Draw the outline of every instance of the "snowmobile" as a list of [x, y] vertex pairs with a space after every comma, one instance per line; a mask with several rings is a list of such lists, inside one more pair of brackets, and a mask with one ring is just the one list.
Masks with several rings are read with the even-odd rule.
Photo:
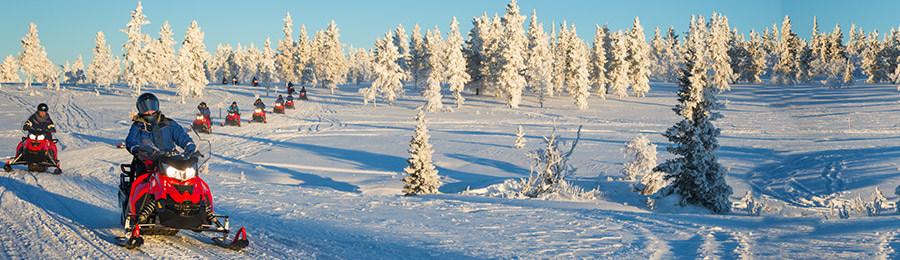
[[211, 133], [211, 122], [207, 115], [201, 114], [197, 114], [197, 115], [195, 119], [192, 124], [192, 129], [193, 129], [200, 132], [207, 133], [207, 134]]
[[13, 171], [11, 165], [27, 165], [28, 171], [35, 172], [45, 172], [48, 167], [55, 167], [54, 174], [62, 174], [57, 156], [57, 139], [48, 139], [49, 132], [37, 131], [26, 131], [27, 134], [17, 146], [16, 151], [16, 156], [7, 161], [3, 168], [7, 172]]
[[284, 108], [291, 109], [295, 109], [294, 105], [294, 101], [293, 100], [290, 100], [286, 101], [284, 105], [286, 107]]
[[258, 87], [259, 85], [258, 80], [254, 78], [252, 81], [252, 86], [254, 87]]
[[285, 107], [282, 103], [276, 102], [273, 108], [273, 113], [282, 114], [286, 113], [285, 112]]
[[235, 112], [229, 112], [221, 126], [231, 125], [232, 126], [240, 126], [240, 114]]
[[254, 112], [252, 115], [252, 119], [247, 121], [249, 122], [247, 123], [258, 122], [267, 123], [265, 111], [261, 108], [255, 108]]
[[[120, 184], [118, 194], [118, 198], [121, 208], [121, 223], [124, 227], [124, 236], [115, 238], [119, 244], [129, 249], [137, 248], [143, 245], [145, 235], [160, 235], [173, 236], [181, 230], [190, 230], [196, 232], [214, 232], [223, 235], [212, 239], [216, 245], [234, 250], [240, 250], [249, 245], [245, 229], [241, 228], [236, 232], [234, 238], [229, 243], [229, 216], [215, 215], [211, 192], [207, 184], [198, 175], [199, 165], [204, 165], [210, 158], [198, 152], [188, 155], [156, 151], [139, 151], [138, 162], [144, 165], [147, 172], [136, 176], [136, 167], [132, 164], [121, 164]], [[206, 158], [202, 163], [199, 158]]]
[[308, 100], [307, 94], [307, 90], [306, 92], [305, 88], [303, 88], [298, 92], [299, 94], [297, 99], [304, 100]]

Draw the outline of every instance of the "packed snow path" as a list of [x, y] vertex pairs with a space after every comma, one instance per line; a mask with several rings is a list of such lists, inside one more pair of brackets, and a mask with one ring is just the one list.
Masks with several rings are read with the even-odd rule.
[[[590, 99], [590, 110], [577, 111], [568, 96], [552, 98], [543, 109], [535, 106], [534, 98], [528, 96], [520, 109], [507, 109], [497, 98], [469, 96], [465, 107], [428, 115], [436, 166], [445, 184], [440, 195], [399, 197], [416, 107], [423, 103], [412, 89], [393, 106], [363, 107], [355, 86], [345, 86], [332, 95], [327, 90], [310, 88], [310, 101], [297, 101], [297, 108], [284, 115], [268, 114], [269, 124], [246, 124], [252, 102], [257, 94], [271, 107], [275, 96], [265, 97], [263, 89], [241, 86], [210, 85], [203, 99], [210, 105], [214, 119], [213, 135], [202, 135], [214, 144], [209, 173], [201, 175], [212, 187], [217, 213], [231, 216], [232, 227], [246, 226], [252, 243], [240, 253], [213, 246], [209, 234], [184, 231], [173, 237], [149, 237], [141, 250], [120, 249], [112, 239], [122, 232], [116, 200], [118, 164], [131, 161], [126, 151], [114, 147], [127, 133], [134, 100], [130, 92], [97, 95], [90, 87], [74, 87], [58, 92], [37, 87], [39, 94], [31, 97], [20, 85], [5, 84], [0, 92], [0, 114], [4, 115], [0, 132], [1, 156], [10, 156], [22, 135], [20, 124], [39, 102], [47, 102], [59, 131], [63, 175], [24, 172], [22, 167], [0, 175], [0, 259], [37, 258], [108, 258], [385, 259], [582, 258], [643, 259], [804, 259], [821, 258], [890, 259], [898, 257], [897, 214], [870, 217], [856, 213], [849, 219], [837, 219], [829, 206], [869, 195], [876, 186], [893, 202], [898, 173], [900, 96], [894, 86], [865, 84], [847, 89], [827, 89], [809, 85], [791, 86], [737, 85], [719, 97], [729, 105], [716, 125], [722, 128], [720, 159], [729, 169], [728, 183], [735, 189], [734, 202], [750, 189], [772, 209], [757, 218], [738, 209], [730, 215], [711, 215], [699, 209], [680, 209], [658, 200], [659, 211], [649, 211], [621, 178], [623, 144], [642, 132], [660, 146], [661, 159], [669, 158], [661, 133], [678, 119], [670, 110], [675, 101], [673, 85], [656, 83], [647, 98]], [[571, 139], [579, 124], [584, 126], [583, 137], [571, 163], [579, 169], [575, 182], [586, 189], [600, 188], [606, 195], [597, 201], [573, 202], [502, 199], [459, 194], [468, 189], [477, 189], [528, 175], [530, 161], [523, 154], [540, 146], [540, 137], [549, 135], [555, 125], [562, 138]], [[163, 112], [188, 127], [200, 98], [179, 105], [171, 90], [153, 90], [162, 100]], [[244, 110], [242, 127], [219, 127], [220, 113], [234, 100]], [[528, 141], [526, 150], [513, 149], [516, 126], [523, 125]]]

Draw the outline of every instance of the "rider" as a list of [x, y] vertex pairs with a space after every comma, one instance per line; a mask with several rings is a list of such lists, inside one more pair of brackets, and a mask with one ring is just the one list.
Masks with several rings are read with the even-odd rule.
[[287, 91], [289, 95], [295, 92], [294, 86], [293, 86], [292, 82], [288, 82], [287, 87]]
[[279, 95], [276, 101], [274, 102], [279, 103], [283, 105], [284, 103], [284, 97], [283, 99], [282, 95]]
[[197, 107], [200, 113], [200, 114], [204, 115], [205, 118], [209, 119], [210, 117], [210, 110], [206, 103], [205, 102], [201, 102]]
[[229, 108], [228, 107], [228, 112], [231, 113], [240, 114], [238, 106], [236, 102], [233, 102]]
[[289, 93], [286, 99], [287, 102], [292, 102], [294, 98], [292, 98], [294, 97], [290, 94]]
[[266, 106], [260, 98], [258, 98], [254, 103], [254, 105], [256, 108], [265, 109]]
[[[183, 154], [190, 155], [194, 153], [196, 146], [190, 137], [180, 125], [171, 119], [166, 118], [159, 110], [159, 102], [156, 96], [150, 93], [144, 93], [138, 97], [136, 104], [139, 113], [132, 118], [133, 122], [126, 139], [126, 147], [129, 152], [135, 156], [132, 164], [135, 176], [143, 174], [147, 172], [147, 168], [155, 157], [164, 156], [170, 156], [179, 155], [175, 149], [176, 145], [184, 150]], [[138, 163], [139, 160], [143, 162]]]
[[48, 113], [48, 106], [44, 103], [42, 103], [37, 106], [37, 111], [28, 118], [25, 122], [23, 126], [23, 130], [30, 132], [37, 132], [46, 133], [46, 139], [52, 139], [51, 133], [55, 133], [56, 129], [54, 124]]

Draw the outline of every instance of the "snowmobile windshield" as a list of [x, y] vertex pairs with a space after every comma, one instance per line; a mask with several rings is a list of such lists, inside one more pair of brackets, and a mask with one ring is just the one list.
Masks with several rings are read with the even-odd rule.
[[141, 102], [137, 104], [137, 107], [140, 113], [144, 113], [148, 111], [159, 111], [159, 103], [157, 100], [151, 99], [146, 99], [141, 101]]

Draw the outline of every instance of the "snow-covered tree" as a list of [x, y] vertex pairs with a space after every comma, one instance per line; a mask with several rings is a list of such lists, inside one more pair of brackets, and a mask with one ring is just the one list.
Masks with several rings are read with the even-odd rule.
[[352, 83], [358, 85], [362, 82], [371, 81], [374, 76], [373, 65], [374, 55], [369, 51], [363, 48], [354, 48], [351, 46], [348, 50], [348, 58], [349, 66], [347, 76], [347, 81]]
[[602, 99], [606, 99], [606, 94], [608, 82], [607, 81], [607, 75], [606, 66], [607, 62], [606, 57], [606, 51], [604, 48], [604, 40], [607, 38], [606, 33], [599, 25], [597, 25], [592, 47], [591, 49], [590, 72], [590, 79], [591, 85], [594, 90]]
[[665, 47], [662, 51], [659, 58], [660, 58], [659, 62], [663, 64], [664, 68], [662, 72], [662, 80], [669, 82], [676, 82], [678, 77], [680, 66], [680, 47], [678, 39], [673, 26], [670, 26], [664, 38], [665, 42]]
[[519, 14], [519, 8], [517, 5], [516, 0], [512, 0], [506, 7], [507, 12], [502, 19], [502, 24], [505, 29], [500, 46], [500, 52], [495, 65], [499, 67], [498, 87], [505, 95], [507, 99], [507, 105], [512, 108], [517, 108], [521, 102], [522, 94], [526, 84], [525, 78], [522, 74], [525, 70], [525, 64], [524, 60], [526, 44], [527, 44], [523, 27], [525, 17]]
[[623, 174], [626, 180], [634, 180], [638, 176], [642, 176], [650, 174], [653, 168], [657, 166], [657, 146], [651, 143], [649, 139], [646, 135], [640, 135], [625, 144], [625, 156], [627, 160], [623, 169]]
[[540, 104], [542, 108], [546, 96], [552, 96], [553, 86], [551, 81], [553, 60], [553, 53], [549, 44], [549, 37], [544, 30], [542, 23], [537, 23], [536, 11], [533, 11], [528, 33], [528, 43], [529, 55], [526, 61], [526, 78], [533, 91], [538, 94]]
[[565, 82], [567, 90], [572, 96], [577, 107], [581, 110], [586, 110], [588, 107], [587, 99], [590, 95], [591, 86], [589, 76], [589, 60], [590, 55], [587, 47], [582, 40], [578, 38], [575, 26], [573, 24], [570, 31], [572, 38], [568, 40], [570, 51], [567, 59], [566, 82]]
[[258, 80], [260, 85], [265, 87], [267, 91], [267, 97], [269, 92], [273, 88], [277, 88], [276, 84], [278, 81], [278, 72], [276, 64], [276, 55], [275, 51], [271, 47], [271, 41], [267, 36], [264, 46], [264, 48], [260, 56], [259, 64], [258, 66], [259, 76]]
[[202, 98], [202, 91], [209, 82], [205, 74], [204, 64], [210, 57], [203, 42], [204, 38], [204, 34], [195, 19], [187, 29], [178, 56], [178, 72], [177, 77], [178, 93], [181, 97], [181, 103], [185, 103], [185, 97], [189, 94], [193, 97], [197, 97]]
[[463, 39], [460, 34], [458, 27], [458, 22], [454, 16], [450, 23], [450, 31], [445, 45], [446, 65], [445, 76], [446, 74], [446, 81], [449, 86], [449, 90], [453, 92], [457, 107], [461, 107], [465, 100], [461, 93], [464, 89], [466, 83], [470, 80], [470, 76], [466, 72], [466, 61], [463, 52]]
[[49, 83], [53, 82], [57, 74], [55, 67], [47, 57], [46, 51], [44, 47], [40, 45], [40, 41], [38, 38], [38, 31], [35, 23], [29, 23], [29, 31], [21, 41], [23, 51], [20, 52], [18, 60], [19, 70], [24, 73], [26, 88], [30, 88], [32, 82], [41, 82], [49, 87]]
[[406, 75], [397, 62], [397, 60], [400, 55], [396, 46], [392, 43], [392, 39], [390, 33], [385, 33], [385, 38], [376, 40], [374, 64], [374, 70], [375, 78], [370, 89], [371, 93], [365, 98], [372, 101], [374, 106], [375, 96], [375, 92], [380, 92], [385, 102], [390, 105], [402, 94], [403, 88], [402, 80]]
[[342, 50], [345, 45], [339, 41], [340, 34], [336, 24], [333, 19], [324, 31], [317, 32], [314, 40], [318, 55], [313, 60], [315, 65], [316, 77], [321, 85], [328, 88], [333, 95], [335, 89], [340, 85], [345, 83], [346, 79], [345, 75], [348, 69], [346, 57]]
[[292, 37], [292, 29], [293, 21], [289, 12], [288, 12], [283, 20], [284, 22], [283, 30], [284, 34], [284, 38], [278, 41], [277, 51], [275, 64], [278, 72], [278, 78], [285, 82], [299, 82], [301, 70], [299, 69], [298, 60], [296, 59], [298, 48]]
[[17, 61], [12, 55], [8, 55], [0, 66], [0, 82], [21, 82], [20, 78], [18, 74], [19, 66]]
[[732, 193], [732, 188], [725, 183], [726, 168], [719, 164], [716, 152], [719, 148], [717, 141], [720, 130], [711, 123], [722, 116], [716, 111], [721, 107], [716, 98], [717, 91], [708, 80], [709, 67], [706, 46], [706, 31], [702, 16], [698, 19], [692, 18], [690, 30], [685, 43], [684, 64], [681, 78], [677, 85], [678, 103], [674, 109], [683, 119], [662, 134], [675, 145], [666, 148], [677, 157], [667, 160], [653, 170], [667, 173], [666, 179], [673, 179], [672, 190], [680, 195], [682, 204], [696, 204], [710, 209], [716, 213], [728, 213], [731, 206], [728, 198]]
[[760, 76], [766, 73], [765, 69], [767, 56], [764, 47], [764, 41], [758, 33], [752, 30], [750, 31], [750, 40], [743, 43], [744, 54], [742, 57], [740, 65], [740, 73], [737, 80], [738, 81], [753, 83], [760, 83], [761, 81]]
[[301, 85], [310, 86], [315, 86], [319, 81], [317, 70], [317, 63], [315, 62], [316, 56], [319, 51], [315, 42], [308, 37], [305, 25], [302, 25], [298, 38], [294, 59], [298, 61], [297, 67], [299, 72], [301, 71], [299, 80]]
[[172, 37], [173, 33], [168, 22], [169, 21], [165, 21], [159, 32], [159, 38], [150, 42], [146, 46], [147, 64], [147, 71], [144, 72], [147, 77], [148, 84], [159, 88], [167, 88], [174, 80], [175, 75], [176, 59], [174, 46], [176, 42]]
[[440, 110], [443, 106], [442, 102], [441, 85], [441, 81], [444, 77], [444, 43], [440, 31], [436, 28], [426, 32], [426, 58], [428, 71], [428, 77], [426, 80], [426, 86], [422, 93], [426, 101], [426, 104], [423, 109], [429, 112]]
[[142, 6], [140, 0], [135, 10], [131, 11], [131, 19], [126, 25], [127, 29], [120, 30], [127, 35], [127, 41], [123, 46], [124, 68], [122, 77], [126, 84], [135, 90], [135, 95], [140, 95], [142, 86], [147, 84], [148, 80], [147, 72], [151, 70], [146, 49], [148, 44], [153, 40], [148, 34], [144, 34], [140, 31], [142, 26], [150, 23], [142, 12]]
[[217, 44], [216, 52], [208, 62], [207, 66], [210, 71], [208, 79], [212, 82], [221, 82], [221, 80], [228, 78], [229, 80], [232, 74], [231, 69], [231, 65], [229, 61], [233, 55], [233, 51], [231, 46], [226, 43], [225, 45]]
[[630, 84], [630, 81], [628, 75], [630, 63], [627, 59], [628, 55], [627, 39], [621, 30], [611, 35], [611, 41], [614, 42], [612, 51], [613, 55], [613, 58], [607, 62], [612, 64], [612, 69], [608, 71], [610, 78], [609, 90], [610, 94], [614, 95], [620, 98], [627, 97], [627, 89]]
[[419, 109], [415, 119], [417, 122], [415, 129], [415, 133], [410, 143], [408, 166], [402, 170], [409, 175], [402, 179], [404, 184], [403, 191], [406, 196], [425, 194], [433, 194], [438, 193], [438, 189], [442, 184], [439, 179], [438, 172], [432, 162], [432, 157], [433, 151], [432, 146], [429, 142], [430, 135], [428, 134], [427, 123], [423, 109]]
[[789, 17], [786, 15], [782, 23], [781, 34], [780, 40], [775, 51], [778, 57], [778, 59], [773, 69], [772, 79], [774, 84], [790, 85], [795, 83], [799, 69], [797, 62], [797, 57], [800, 53], [801, 49], [801, 43], [796, 34], [792, 32], [791, 27], [792, 25]]
[[415, 24], [411, 37], [409, 51], [409, 58], [407, 63], [410, 77], [413, 82], [415, 87], [418, 88], [419, 84], [427, 77], [427, 66], [425, 58], [426, 54], [426, 47], [424, 43], [424, 37], [421, 33], [421, 29], [418, 24]]
[[503, 46], [504, 31], [501, 18], [495, 13], [492, 19], [487, 20], [487, 29], [483, 34], [483, 45], [482, 54], [484, 58], [482, 66], [480, 67], [483, 78], [481, 89], [476, 89], [476, 95], [482, 92], [488, 92], [493, 93], [498, 99], [503, 92], [498, 88], [500, 80], [502, 67], [501, 66], [500, 57]]
[[515, 143], [514, 148], [519, 149], [524, 148], [527, 141], [524, 137], [525, 133], [524, 129], [520, 124], [517, 128]]
[[77, 59], [70, 67], [67, 61], [65, 73], [64, 71], [63, 75], [66, 79], [64, 83], [72, 85], [77, 85], [86, 81], [85, 70], [83, 63], [82, 55], [81, 57], [80, 53]]
[[544, 194], [556, 192], [566, 188], [568, 184], [566, 181], [567, 177], [573, 175], [575, 171], [574, 167], [568, 165], [568, 160], [573, 153], [580, 139], [581, 127], [579, 127], [576, 137], [571, 146], [567, 146], [567, 143], [559, 138], [556, 134], [555, 129], [549, 138], [545, 136], [544, 141], [545, 147], [540, 149], [534, 150], [527, 154], [528, 157], [534, 159], [532, 170], [528, 179], [523, 186], [522, 194], [532, 198], [538, 197]]
[[628, 74], [629, 80], [633, 94], [637, 97], [643, 97], [646, 93], [650, 91], [649, 81], [650, 67], [649, 53], [650, 49], [648, 44], [638, 17], [635, 17], [632, 28], [627, 32], [628, 45], [627, 43], [628, 51], [629, 69]]
[[708, 50], [711, 61], [711, 82], [713, 86], [721, 91], [730, 90], [730, 83], [735, 77], [731, 62], [731, 58], [728, 54], [729, 46], [732, 34], [729, 26], [727, 17], [721, 14], [713, 13], [709, 27], [709, 33], [707, 39]]
[[393, 44], [398, 48], [399, 57], [396, 61], [404, 73], [403, 81], [407, 81], [411, 77], [410, 72], [409, 64], [410, 56], [410, 44], [408, 39], [409, 37], [406, 33], [405, 29], [401, 24], [393, 31], [392, 38]]
[[485, 42], [485, 35], [489, 33], [489, 19], [484, 12], [481, 17], [474, 17], [472, 22], [473, 26], [468, 34], [469, 38], [464, 51], [467, 64], [467, 73], [470, 77], [467, 87], [475, 90], [475, 94], [478, 95], [486, 88], [487, 80], [485, 73], [486, 69]]

